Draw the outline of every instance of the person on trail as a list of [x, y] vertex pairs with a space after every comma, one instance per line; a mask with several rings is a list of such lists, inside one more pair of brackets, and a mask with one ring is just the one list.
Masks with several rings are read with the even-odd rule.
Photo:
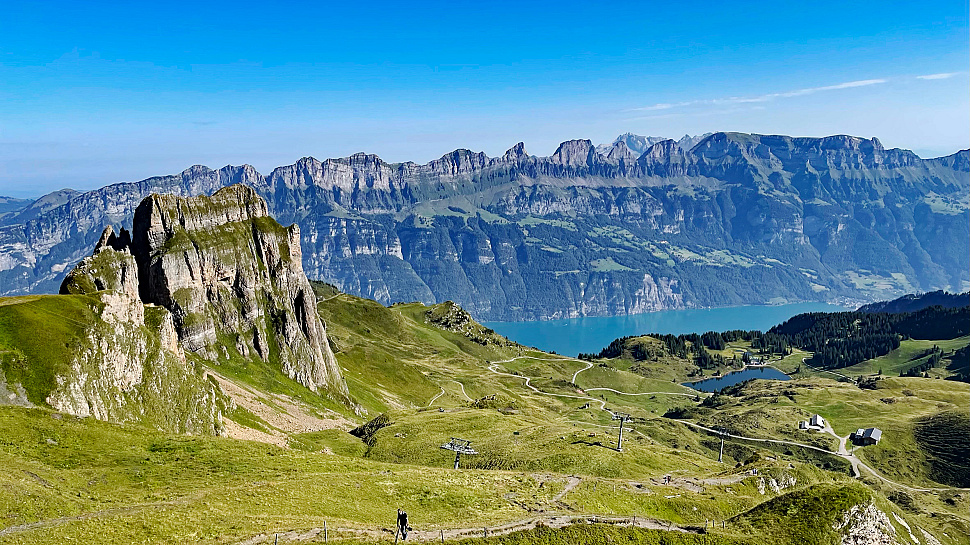
[[399, 508], [398, 513], [397, 522], [399, 531], [402, 539], [407, 540], [408, 531], [410, 530], [407, 512]]

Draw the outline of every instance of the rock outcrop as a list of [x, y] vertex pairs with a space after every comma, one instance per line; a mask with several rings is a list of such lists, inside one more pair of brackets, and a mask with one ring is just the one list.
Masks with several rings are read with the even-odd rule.
[[867, 504], [854, 506], [844, 514], [843, 518], [835, 524], [834, 529], [842, 535], [840, 545], [898, 545], [897, 533], [887, 515], [872, 503]]
[[164, 309], [172, 334], [161, 337], [179, 341], [175, 344], [216, 364], [232, 365], [254, 360], [274, 367], [311, 390], [331, 394], [345, 402], [349, 396], [316, 309], [316, 300], [302, 267], [299, 227], [284, 228], [269, 216], [266, 203], [251, 187], [235, 185], [220, 189], [210, 197], [183, 197], [155, 194], [145, 198], [135, 211], [131, 236], [124, 230], [117, 236], [109, 226], [96, 246], [94, 255], [82, 261], [63, 281], [61, 293], [89, 293], [111, 290], [106, 300], [119, 299], [118, 306], [128, 302], [130, 307], [106, 315], [126, 316], [136, 324], [143, 322], [142, 304]]

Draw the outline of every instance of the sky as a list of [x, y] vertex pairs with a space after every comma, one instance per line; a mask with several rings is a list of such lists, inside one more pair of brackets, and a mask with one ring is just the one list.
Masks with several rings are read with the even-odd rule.
[[496, 156], [522, 140], [531, 155], [550, 155], [561, 141], [580, 137], [604, 144], [622, 133], [674, 137], [723, 130], [799, 136], [842, 134], [879, 138], [885, 146], [912, 149], [925, 158], [970, 148], [970, 28], [967, 2], [627, 2], [461, 2], [208, 2], [6, 2], [0, 20], [0, 194], [29, 199], [60, 188], [88, 189], [180, 171], [192, 165], [251, 164], [264, 173], [305, 156], [340, 157], [364, 150], [388, 161], [426, 162], [461, 147]]

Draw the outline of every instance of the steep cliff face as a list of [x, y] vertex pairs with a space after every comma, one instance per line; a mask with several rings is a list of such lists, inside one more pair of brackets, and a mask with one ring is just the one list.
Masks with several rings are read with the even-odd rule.
[[[529, 155], [521, 142], [498, 158], [460, 149], [427, 164], [390, 164], [368, 153], [321, 161], [308, 157], [263, 176], [248, 166], [210, 170], [197, 166], [176, 176], [118, 185], [72, 197], [69, 201], [34, 219], [0, 217], [0, 290], [8, 294], [49, 289], [66, 268], [97, 242], [93, 227], [128, 224], [136, 204], [153, 185], [169, 193], [209, 193], [229, 183], [244, 182], [266, 200], [268, 212], [284, 223], [298, 223], [304, 250], [303, 263], [307, 275], [381, 302], [454, 300], [482, 320], [514, 320], [639, 312], [650, 309], [811, 300], [857, 301], [890, 298], [913, 291], [964, 291], [970, 287], [970, 199], [970, 155], [965, 151], [943, 158], [923, 160], [907, 150], [885, 149], [878, 140], [843, 136], [807, 138], [717, 132], [702, 139], [661, 140], [625, 135], [609, 146], [596, 148], [587, 140], [565, 141], [550, 158]], [[639, 290], [645, 276], [671, 290]]]
[[171, 311], [178, 336], [185, 348], [213, 361], [231, 361], [233, 357], [276, 364], [288, 376], [314, 391], [324, 390], [345, 399], [348, 394], [317, 312], [313, 291], [303, 271], [299, 227], [284, 228], [268, 215], [266, 202], [249, 187], [235, 185], [219, 190], [210, 197], [184, 197], [153, 195], [142, 201], [134, 215], [131, 250], [138, 267], [140, 296], [144, 302], [156, 304]]

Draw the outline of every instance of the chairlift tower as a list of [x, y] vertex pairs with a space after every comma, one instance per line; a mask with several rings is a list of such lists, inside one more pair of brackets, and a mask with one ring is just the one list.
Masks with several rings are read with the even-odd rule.
[[471, 441], [457, 438], [451, 438], [451, 441], [441, 446], [440, 449], [450, 450], [455, 452], [454, 470], [459, 468], [460, 455], [464, 454], [469, 455], [478, 455], [477, 451], [470, 447], [470, 442]]
[[618, 441], [616, 450], [622, 453], [623, 429], [626, 421], [630, 420], [631, 416], [629, 414], [621, 413], [613, 413], [612, 420], [616, 420], [620, 421], [619, 430]]
[[726, 429], [723, 427], [719, 427], [718, 430], [721, 440], [719, 455], [718, 462], [722, 463], [723, 458], [723, 454], [724, 440], [726, 433]]

